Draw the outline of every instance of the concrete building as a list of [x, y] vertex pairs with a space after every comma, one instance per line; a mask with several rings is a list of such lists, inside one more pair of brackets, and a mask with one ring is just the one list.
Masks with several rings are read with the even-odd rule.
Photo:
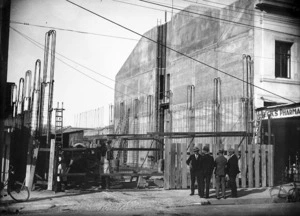
[[[238, 131], [253, 132], [258, 121], [255, 109], [273, 105], [296, 103], [300, 101], [300, 51], [299, 4], [294, 1], [279, 1], [265, 0], [255, 1], [239, 0], [222, 9], [194, 4], [175, 14], [169, 22], [157, 26], [144, 34], [116, 76], [115, 97], [115, 132], [123, 133], [144, 134], [150, 132], [217, 132]], [[234, 144], [254, 144], [256, 139], [237, 137], [205, 137], [207, 138], [184, 139], [173, 141], [179, 143], [185, 143], [190, 150], [193, 145], [202, 144], [215, 145], [219, 148], [227, 148]], [[144, 162], [147, 156], [147, 152], [128, 152], [122, 159], [124, 163], [138, 165]], [[155, 142], [153, 146], [151, 141], [129, 141], [123, 147], [164, 147], [160, 142]], [[158, 160], [163, 157], [160, 153], [150, 152]]]

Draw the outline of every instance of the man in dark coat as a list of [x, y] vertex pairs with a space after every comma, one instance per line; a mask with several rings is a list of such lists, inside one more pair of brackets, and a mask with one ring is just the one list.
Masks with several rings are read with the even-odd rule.
[[202, 166], [202, 157], [199, 153], [199, 148], [197, 147], [195, 147], [193, 151], [194, 151], [194, 154], [190, 155], [186, 162], [189, 167], [190, 167], [191, 183], [191, 194], [189, 195], [194, 195], [195, 185], [195, 181], [197, 177], [198, 193], [199, 197], [200, 195], [200, 178]]
[[215, 173], [216, 191], [216, 198], [219, 199], [220, 199], [219, 195], [220, 183], [222, 187], [222, 196], [224, 199], [226, 198], [225, 193], [225, 179], [226, 171], [227, 159], [223, 156], [224, 152], [221, 148], [221, 150], [219, 150], [217, 158], [215, 160]]
[[202, 174], [200, 177], [204, 177], [201, 180], [200, 189], [200, 193], [201, 191], [200, 197], [203, 197], [205, 191], [205, 198], [209, 198], [209, 190], [210, 186], [211, 178], [213, 172], [214, 166], [214, 158], [210, 155], [208, 146], [204, 146], [203, 149], [203, 169], [201, 170]]
[[231, 190], [231, 197], [237, 197], [237, 193], [236, 178], [237, 174], [241, 171], [239, 171], [238, 162], [238, 157], [234, 154], [234, 150], [231, 148], [229, 149], [228, 150], [229, 158], [227, 164], [227, 173], [229, 177], [229, 183]]

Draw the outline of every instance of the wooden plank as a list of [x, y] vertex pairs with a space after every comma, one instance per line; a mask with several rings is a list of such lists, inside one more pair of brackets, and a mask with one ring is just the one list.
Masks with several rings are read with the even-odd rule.
[[270, 188], [271, 179], [270, 177], [271, 175], [271, 162], [270, 160], [271, 154], [269, 146], [271, 145], [266, 145], [267, 153], [266, 152], [267, 156], [267, 183]]
[[165, 141], [165, 148], [164, 155], [165, 153], [164, 166], [164, 189], [170, 189], [170, 149], [171, 151], [170, 145], [171, 139], [167, 138]]
[[246, 160], [247, 156], [246, 151], [246, 146], [247, 145], [243, 144], [239, 147], [241, 147], [241, 170], [242, 184], [242, 188], [246, 188], [246, 177], [247, 167]]
[[274, 164], [273, 159], [273, 145], [269, 144], [268, 146], [267, 144], [268, 154], [267, 158], [268, 164], [267, 162], [268, 169], [267, 167], [268, 173], [268, 186], [271, 187], [273, 186], [273, 162]]
[[47, 190], [53, 190], [54, 178], [53, 179], [54, 173], [55, 168], [54, 170], [55, 163], [54, 165], [55, 159], [55, 140], [53, 139], [51, 139], [50, 150], [49, 166], [48, 175], [48, 185]]
[[182, 183], [182, 187], [183, 189], [187, 189], [188, 183], [188, 179], [187, 175], [188, 173], [186, 161], [187, 159], [187, 150], [185, 145], [181, 145], [182, 159], [182, 169], [181, 173]]
[[270, 183], [270, 187], [274, 186], [274, 145], [270, 145], [271, 156], [270, 160], [271, 162], [271, 173], [270, 180], [271, 178]]
[[[138, 176], [163, 176], [163, 174], [161, 173], [131, 173], [122, 172], [118, 173], [102, 173], [101, 176], [133, 176], [131, 177]], [[86, 173], [74, 173], [76, 175], [71, 174], [73, 173], [68, 173], [67, 175], [73, 176], [80, 175], [82, 176]]]
[[[217, 151], [218, 151], [216, 146], [217, 145], [213, 144], [211, 150], [212, 148], [212, 152], [214, 160], [215, 160], [215, 159], [217, 156]], [[214, 189], [216, 184], [215, 181], [215, 176], [213, 171], [212, 180], [212, 185]]]
[[182, 169], [181, 165], [182, 159], [181, 146], [184, 146], [179, 143], [177, 143], [177, 177], [176, 188], [182, 188], [182, 171], [181, 173]]
[[177, 189], [179, 185], [178, 186], [179, 181], [178, 176], [179, 176], [178, 169], [178, 156], [179, 158], [178, 152], [178, 148], [177, 150], [178, 143], [172, 143], [174, 144], [171, 144], [175, 146], [175, 150], [174, 155], [175, 156], [174, 161], [174, 188]]
[[247, 145], [248, 157], [248, 186], [249, 188], [253, 188], [253, 158], [252, 145]]
[[254, 164], [255, 169], [255, 186], [256, 188], [260, 187], [260, 154], [259, 156], [260, 152], [260, 145], [256, 145], [258, 144], [254, 145], [255, 149], [255, 161], [254, 159], [255, 165]]
[[[236, 156], [239, 158], [239, 150], [238, 152], [239, 145], [237, 144], [233, 146], [235, 147], [234, 148]], [[242, 173], [239, 173], [236, 178], [236, 184], [239, 189], [240, 187], [239, 181], [241, 174]], [[238, 164], [240, 164], [240, 158], [238, 161]], [[239, 168], [240, 170], [240, 165]]]
[[176, 148], [176, 144], [172, 143], [171, 145], [171, 149], [170, 153], [171, 151], [170, 160], [170, 189], [174, 189], [175, 187], [175, 156]]
[[262, 187], [266, 187], [267, 185], [267, 166], [265, 165], [267, 165], [266, 161], [267, 163], [266, 158], [266, 147], [265, 145], [261, 145], [261, 156], [262, 172]]
[[[161, 151], [161, 149], [159, 148], [111, 148], [111, 151], [120, 151], [124, 150], [129, 151]], [[97, 148], [62, 148], [63, 151], [69, 151], [73, 152], [76, 151], [80, 152], [90, 150], [97, 150]], [[39, 151], [42, 152], [50, 152], [50, 148], [40, 148]]]

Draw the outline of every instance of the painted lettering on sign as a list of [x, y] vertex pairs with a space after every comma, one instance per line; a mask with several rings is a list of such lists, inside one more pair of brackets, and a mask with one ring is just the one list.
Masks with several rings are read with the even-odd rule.
[[258, 115], [263, 119], [268, 119], [268, 116], [273, 119], [282, 118], [286, 118], [300, 116], [300, 107], [295, 107], [291, 108], [278, 108], [267, 110], [263, 110], [258, 112]]

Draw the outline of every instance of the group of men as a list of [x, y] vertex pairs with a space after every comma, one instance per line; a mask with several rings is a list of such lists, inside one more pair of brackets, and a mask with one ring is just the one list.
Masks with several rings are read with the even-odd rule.
[[[190, 155], [186, 162], [190, 167], [191, 183], [191, 194], [189, 195], [194, 195], [195, 189], [195, 182], [197, 178], [198, 191], [198, 195], [202, 198], [209, 198], [209, 191], [211, 179], [213, 171], [215, 175], [216, 187], [216, 198], [218, 199], [222, 198], [226, 199], [225, 190], [225, 177], [228, 176], [229, 178], [229, 185], [231, 189], [231, 197], [237, 197], [236, 177], [239, 172], [238, 161], [238, 157], [234, 154], [234, 150], [231, 148], [227, 149], [229, 158], [227, 160], [224, 155], [224, 150], [219, 150], [218, 155], [214, 161], [214, 157], [210, 155], [208, 145], [203, 148], [202, 154], [199, 153], [200, 149], [197, 147], [194, 148], [194, 154]], [[220, 185], [222, 190], [222, 196], [219, 196]]]

